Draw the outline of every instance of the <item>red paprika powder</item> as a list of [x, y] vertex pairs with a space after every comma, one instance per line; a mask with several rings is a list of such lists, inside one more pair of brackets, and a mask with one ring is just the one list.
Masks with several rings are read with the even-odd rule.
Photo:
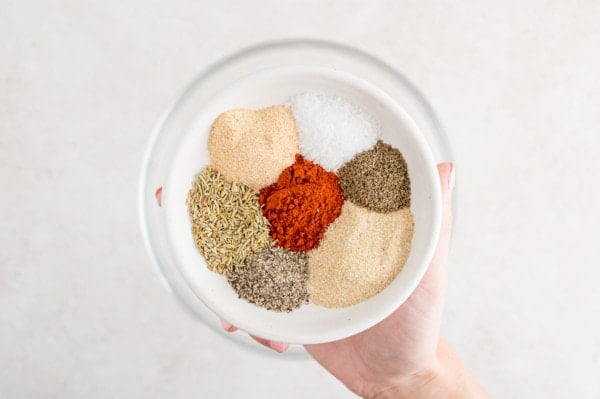
[[318, 246], [327, 226], [335, 220], [340, 214], [344, 200], [338, 177], [334, 173], [326, 171], [319, 165], [305, 159], [297, 153], [295, 163], [283, 171], [277, 182], [260, 190], [259, 202], [263, 207], [263, 214], [271, 224], [270, 233], [272, 238], [278, 241], [278, 245], [293, 251], [307, 251]]

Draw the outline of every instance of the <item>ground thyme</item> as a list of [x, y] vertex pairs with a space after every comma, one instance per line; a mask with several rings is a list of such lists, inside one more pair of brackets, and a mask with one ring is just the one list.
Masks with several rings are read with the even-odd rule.
[[360, 153], [340, 168], [338, 174], [345, 199], [367, 209], [382, 213], [393, 212], [405, 207], [410, 207], [411, 188], [407, 164], [400, 151], [384, 143], [380, 139], [372, 149]]

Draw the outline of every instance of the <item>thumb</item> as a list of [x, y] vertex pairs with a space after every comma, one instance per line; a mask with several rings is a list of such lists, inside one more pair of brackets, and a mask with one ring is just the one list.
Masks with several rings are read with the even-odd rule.
[[434, 293], [433, 298], [437, 299], [439, 306], [433, 306], [434, 309], [438, 309], [438, 316], [441, 321], [441, 313], [443, 306], [447, 284], [448, 268], [448, 257], [449, 253], [452, 221], [451, 202], [451, 198], [454, 176], [454, 165], [451, 163], [442, 163], [438, 165], [438, 169], [442, 195], [442, 222], [441, 229], [436, 249], [430, 264], [419, 286], [429, 292]]
[[447, 162], [438, 165], [438, 170], [442, 195], [442, 224], [438, 243], [434, 257], [434, 262], [438, 263], [446, 260], [449, 252], [452, 224], [452, 190], [454, 186], [455, 178], [455, 167], [453, 163]]

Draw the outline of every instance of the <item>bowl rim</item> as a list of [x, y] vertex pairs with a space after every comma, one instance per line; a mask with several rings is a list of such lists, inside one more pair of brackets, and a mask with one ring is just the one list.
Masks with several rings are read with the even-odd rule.
[[[178, 290], [173, 288], [173, 283], [169, 278], [155, 251], [150, 234], [150, 228], [147, 218], [147, 171], [152, 160], [158, 140], [167, 122], [177, 108], [184, 104], [200, 83], [227, 65], [243, 59], [248, 56], [279, 49], [292, 49], [296, 47], [310, 47], [344, 53], [367, 63], [392, 76], [420, 107], [446, 149], [450, 148], [447, 138], [430, 104], [415, 86], [399, 72], [388, 64], [367, 53], [344, 44], [314, 39], [287, 39], [262, 43], [244, 48], [218, 60], [199, 72], [196, 77], [189, 81], [170, 102], [160, 116], [150, 137], [143, 158], [138, 183], [138, 209], [140, 228], [146, 250], [156, 271], [165, 285], [191, 313], [195, 314], [194, 309]], [[436, 208], [436, 213], [433, 218], [435, 225], [433, 233], [427, 246], [427, 259], [431, 259], [435, 250], [441, 227], [441, 189], [434, 192]], [[303, 337], [299, 339], [287, 340], [304, 343], [313, 343], [326, 342], [341, 338], [338, 334], [321, 334], [319, 338]], [[400, 304], [407, 299], [418, 285], [429, 266], [421, 268], [419, 277], [412, 282]], [[201, 300], [218, 318], [218, 312], [196, 294], [196, 299]], [[386, 310], [384, 317], [378, 317], [378, 322], [389, 316], [398, 306]], [[353, 330], [343, 336], [353, 335], [366, 328], [344, 330]], [[264, 337], [281, 340], [282, 336]], [[426, 145], [428, 139], [424, 138]]]

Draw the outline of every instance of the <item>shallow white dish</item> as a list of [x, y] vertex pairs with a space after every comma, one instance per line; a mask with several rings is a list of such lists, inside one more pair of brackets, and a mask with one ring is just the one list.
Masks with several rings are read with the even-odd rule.
[[[175, 267], [191, 291], [217, 315], [251, 334], [279, 342], [302, 343], [318, 343], [341, 339], [359, 332], [381, 321], [405, 301], [416, 287], [426, 270], [436, 245], [441, 222], [441, 197], [435, 159], [418, 118], [414, 118], [409, 108], [385, 91], [354, 73], [306, 61], [277, 64], [266, 68], [245, 68], [229, 81], [211, 85], [210, 79], [202, 84], [194, 83], [181, 97], [159, 126], [155, 137], [149, 148], [140, 189], [142, 228], [147, 239], [148, 249], [162, 271], [164, 261]], [[265, 310], [239, 299], [224, 277], [208, 270], [205, 262], [193, 243], [185, 199], [195, 174], [210, 163], [207, 148], [208, 135], [211, 124], [222, 111], [234, 108], [258, 108], [286, 102], [289, 97], [304, 91], [320, 92], [341, 97], [359, 106], [375, 117], [381, 126], [383, 140], [401, 150], [408, 164], [412, 193], [412, 209], [415, 219], [415, 231], [410, 255], [403, 269], [392, 283], [378, 295], [355, 306], [337, 309], [328, 309], [309, 304], [289, 313], [279, 313]], [[155, 189], [162, 185], [162, 209], [158, 212], [148, 212]], [[157, 180], [152, 172], [159, 169], [162, 180]], [[148, 183], [153, 178], [156, 184]]]

